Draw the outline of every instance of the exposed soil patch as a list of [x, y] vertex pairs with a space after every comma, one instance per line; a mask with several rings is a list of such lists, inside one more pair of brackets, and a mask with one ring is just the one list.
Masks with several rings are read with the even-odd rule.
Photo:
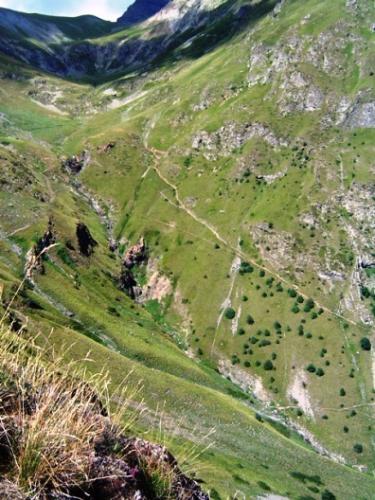
[[150, 260], [147, 270], [147, 273], [149, 276], [147, 284], [142, 288], [142, 301], [152, 300], [156, 300], [160, 302], [169, 295], [173, 293], [173, 287], [170, 279], [166, 276], [160, 273], [157, 266], [157, 262], [154, 260]]
[[292, 402], [296, 402], [306, 415], [314, 419], [314, 413], [309, 393], [307, 389], [306, 380], [306, 376], [303, 370], [296, 371], [296, 373], [294, 378], [290, 384], [287, 390], [287, 394], [289, 398]]

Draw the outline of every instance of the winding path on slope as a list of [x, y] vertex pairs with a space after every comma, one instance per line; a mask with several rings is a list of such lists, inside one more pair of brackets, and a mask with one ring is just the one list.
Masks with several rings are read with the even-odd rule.
[[[212, 233], [216, 239], [229, 248], [238, 256], [242, 259], [246, 260], [257, 268], [266, 272], [277, 278], [281, 282], [288, 286], [292, 286], [300, 295], [306, 299], [311, 297], [308, 295], [295, 284], [290, 282], [275, 271], [264, 265], [260, 264], [243, 251], [237, 248], [225, 239], [212, 224], [196, 214], [193, 210], [184, 203], [179, 194], [178, 187], [169, 180], [160, 170], [157, 163], [161, 158], [167, 156], [168, 152], [159, 150], [149, 146], [145, 140], [145, 147], [149, 153], [153, 155], [154, 160], [153, 169], [161, 180], [172, 189], [179, 209], [183, 210], [184, 212], [198, 223], [202, 225]], [[340, 314], [325, 306], [319, 302], [314, 300], [315, 304], [326, 312], [346, 322], [358, 327], [363, 328], [363, 325]]]

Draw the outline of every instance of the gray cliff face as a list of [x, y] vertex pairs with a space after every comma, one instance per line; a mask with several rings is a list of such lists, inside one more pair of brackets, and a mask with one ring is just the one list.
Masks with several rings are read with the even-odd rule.
[[127, 10], [117, 21], [120, 24], [124, 26], [128, 26], [142, 22], [148, 19], [153, 16], [166, 6], [168, 4], [173, 0], [136, 0]]

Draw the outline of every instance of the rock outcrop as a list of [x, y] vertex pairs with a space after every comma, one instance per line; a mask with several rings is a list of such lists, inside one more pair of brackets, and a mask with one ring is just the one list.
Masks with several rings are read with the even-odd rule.
[[94, 247], [97, 246], [97, 243], [92, 236], [87, 226], [83, 223], [78, 223], [76, 229], [76, 234], [79, 247], [80, 253], [86, 257], [88, 257], [92, 255], [94, 251]]
[[132, 272], [124, 267], [123, 267], [120, 275], [119, 284], [120, 289], [124, 291], [130, 298], [134, 300], [141, 295], [141, 289], [138, 284], [134, 277]]
[[354, 104], [347, 114], [345, 125], [351, 128], [375, 128], [375, 101], [366, 102], [358, 103]]
[[129, 248], [126, 252], [123, 260], [121, 274], [120, 273], [119, 285], [120, 289], [124, 291], [128, 296], [134, 300], [138, 298], [142, 295], [142, 287], [138, 283], [132, 271], [133, 268], [147, 262], [147, 248], [143, 236], [139, 241], [139, 242]]
[[47, 229], [41, 238], [37, 242], [29, 251], [27, 255], [25, 269], [25, 276], [29, 279], [31, 279], [34, 272], [35, 271], [42, 273], [44, 273], [44, 269], [43, 260], [47, 251], [51, 246], [55, 244], [57, 239], [53, 220], [51, 217], [48, 222], [48, 226]]
[[123, 26], [130, 26], [144, 21], [148, 19], [153, 16], [168, 4], [172, 0], [135, 0], [128, 8], [124, 14], [116, 21]]
[[202, 150], [207, 159], [213, 160], [219, 156], [229, 156], [235, 149], [240, 147], [253, 138], [258, 138], [262, 139], [275, 149], [289, 145], [285, 139], [277, 137], [268, 126], [260, 123], [247, 123], [243, 124], [235, 122], [228, 122], [212, 134], [205, 131], [201, 131], [194, 136], [192, 142], [192, 148], [196, 150]]
[[87, 151], [83, 151], [82, 153], [78, 155], [74, 155], [71, 157], [63, 160], [62, 163], [63, 168], [70, 174], [74, 174], [75, 175], [79, 174], [88, 163], [90, 159], [90, 155]]
[[136, 265], [140, 264], [146, 261], [147, 257], [147, 252], [144, 238], [142, 237], [138, 243], [130, 247], [125, 254], [123, 264], [126, 269], [132, 269]]

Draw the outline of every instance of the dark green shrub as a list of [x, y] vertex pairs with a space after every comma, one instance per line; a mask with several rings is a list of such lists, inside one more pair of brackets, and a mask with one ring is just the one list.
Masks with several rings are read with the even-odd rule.
[[300, 310], [297, 304], [294, 304], [291, 310], [292, 312], [296, 314], [300, 312]]
[[273, 343], [268, 340], [264, 339], [262, 339], [259, 343], [259, 347], [264, 347], [268, 346], [272, 344]]
[[266, 284], [268, 287], [272, 287], [272, 286], [274, 279], [275, 278], [271, 277], [266, 280]]
[[225, 310], [225, 317], [230, 320], [234, 319], [234, 318], [236, 314], [235, 310], [232, 308], [230, 307]]
[[291, 298], [295, 298], [297, 295], [297, 293], [295, 289], [290, 288], [289, 290], [288, 288], [288, 294]]
[[241, 336], [245, 334], [245, 330], [243, 328], [239, 328], [238, 332], [238, 336], [239, 335]]
[[314, 493], [318, 493], [320, 492], [319, 488], [318, 488], [315, 486], [309, 486], [308, 489]]
[[251, 325], [255, 323], [255, 321], [251, 315], [249, 315], [251, 314], [247, 315], [246, 320], [247, 324]]
[[300, 304], [302, 304], [304, 301], [304, 299], [300, 294], [297, 298], [297, 302]]
[[304, 306], [304, 310], [305, 312], [309, 312], [313, 309], [315, 305], [314, 301], [310, 298], [308, 298]]
[[107, 310], [111, 315], [119, 317], [120, 315], [121, 314], [117, 311], [116, 307], [112, 306], [109, 306], [108, 305]]
[[323, 369], [322, 368], [318, 368], [316, 371], [316, 375], [320, 377], [324, 376], [325, 373]]
[[353, 447], [353, 449], [356, 453], [361, 454], [363, 452], [363, 448], [362, 444], [358, 443], [356, 443]]
[[266, 483], [262, 481], [258, 481], [258, 483], [257, 483], [260, 487], [266, 491], [271, 491], [271, 490], [270, 486]]
[[255, 270], [254, 269], [248, 262], [241, 262], [239, 270], [239, 273], [242, 275], [249, 273], [251, 273]]
[[269, 371], [273, 369], [274, 367], [274, 366], [271, 360], [266, 360], [263, 365], [264, 370]]
[[316, 368], [313, 364], [309, 364], [306, 368], [307, 371], [311, 373], [315, 373], [316, 372]]
[[298, 480], [302, 482], [303, 483], [310, 482], [319, 486], [323, 485], [321, 478], [317, 475], [311, 475], [311, 476], [302, 472], [297, 471], [293, 471], [289, 473], [293, 478]]
[[360, 345], [362, 349], [366, 351], [370, 351], [371, 349], [371, 344], [370, 340], [366, 337], [363, 337], [360, 341]]
[[260, 270], [259, 275], [260, 277], [264, 277], [265, 276], [265, 272], [262, 268], [262, 270]]
[[339, 392], [340, 396], [343, 397], [346, 395], [346, 392], [344, 388], [341, 388]]
[[322, 492], [321, 499], [324, 500], [336, 500], [336, 496], [330, 491], [327, 489], [326, 489]]
[[231, 361], [233, 366], [234, 365], [235, 365], [240, 363], [240, 359], [237, 354], [233, 354], [232, 357]]
[[363, 286], [361, 286], [361, 294], [363, 298], [369, 298], [371, 296], [371, 292], [370, 291], [367, 287]]

